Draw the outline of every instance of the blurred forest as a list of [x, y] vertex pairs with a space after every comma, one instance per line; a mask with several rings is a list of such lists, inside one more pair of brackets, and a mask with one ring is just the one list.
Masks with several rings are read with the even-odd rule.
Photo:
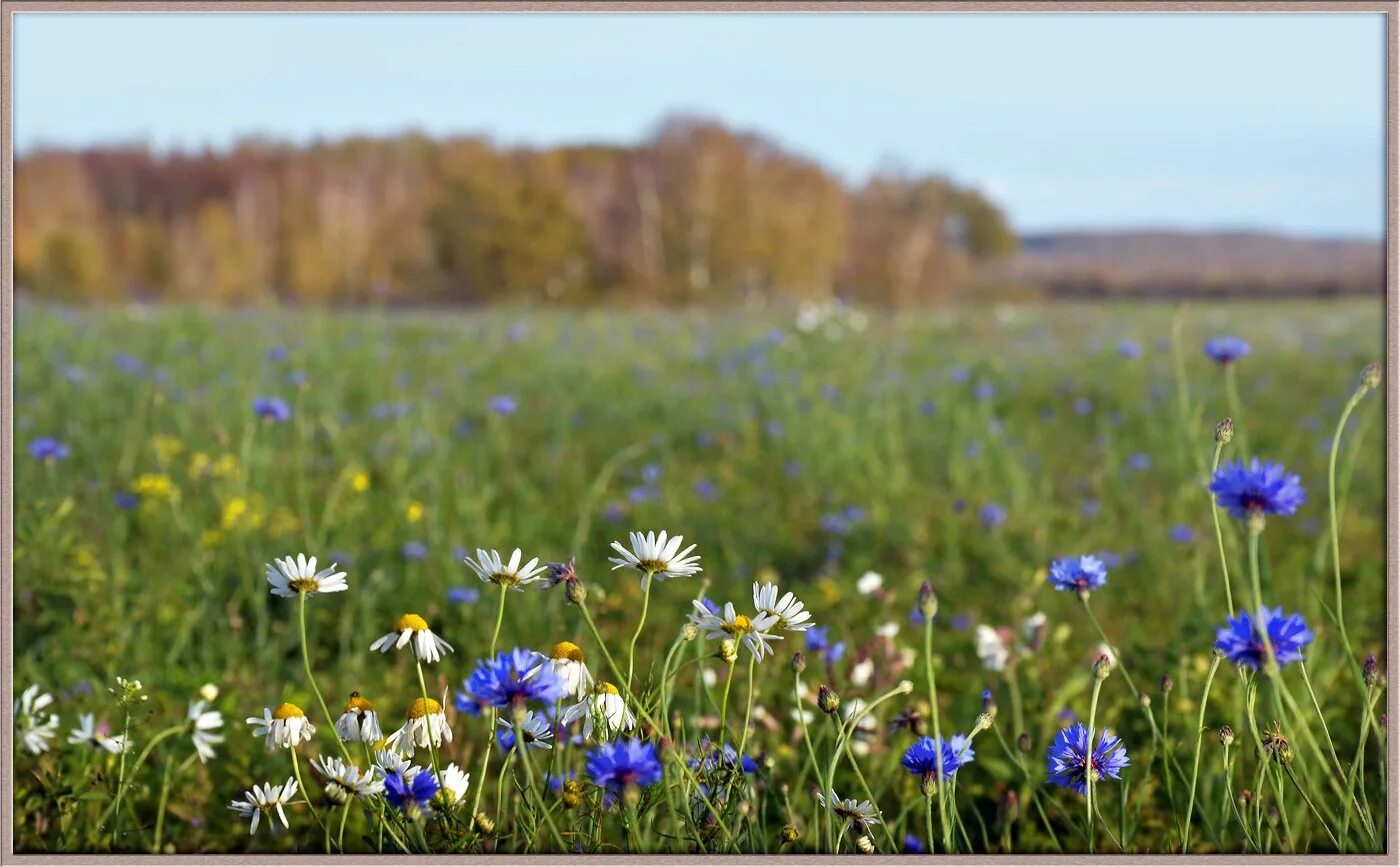
[[699, 118], [672, 117], [636, 146], [564, 146], [545, 149], [502, 148], [479, 136], [436, 139], [417, 134], [294, 145], [245, 139], [228, 151], [154, 153], [144, 146], [30, 151], [15, 166], [15, 278], [18, 289], [65, 301], [135, 300], [240, 304], [272, 301], [325, 304], [647, 303], [668, 305], [823, 299], [838, 295], [860, 305], [908, 307], [944, 302], [967, 285], [974, 268], [1014, 254], [1017, 240], [1002, 212], [976, 191], [943, 178], [887, 171], [853, 188], [820, 165], [759, 136]]

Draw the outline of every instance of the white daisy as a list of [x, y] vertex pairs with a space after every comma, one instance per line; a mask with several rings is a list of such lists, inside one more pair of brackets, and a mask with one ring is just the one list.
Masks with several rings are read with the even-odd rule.
[[373, 768], [362, 771], [355, 765], [344, 761], [334, 756], [323, 756], [312, 759], [310, 763], [326, 783], [325, 792], [327, 796], [333, 803], [344, 804], [354, 797], [363, 797], [380, 793], [384, 788], [383, 780], [376, 774]]
[[[522, 736], [527, 747], [537, 749], [552, 749], [547, 741], [553, 737], [553, 730], [547, 718], [542, 714], [530, 710], [520, 726]], [[502, 718], [497, 720], [497, 725], [503, 729], [498, 735], [502, 748], [509, 750], [514, 748], [514, 725], [512, 721]]]
[[873, 594], [883, 586], [883, 578], [880, 574], [873, 571], [867, 571], [856, 581], [856, 588], [859, 594], [867, 596]]
[[440, 788], [437, 798], [444, 800], [448, 805], [462, 802], [470, 783], [470, 774], [460, 769], [456, 764], [452, 763], [441, 769], [438, 779]]
[[801, 601], [797, 600], [793, 593], [787, 592], [779, 598], [777, 584], [769, 582], [760, 586], [756, 581], [753, 586], [754, 608], [761, 614], [771, 614], [777, 618], [775, 627], [782, 630], [803, 632], [815, 625], [810, 622], [812, 616]]
[[891, 621], [883, 624], [874, 631], [876, 635], [887, 640], [892, 640], [898, 635], [900, 627], [898, 623]]
[[39, 684], [33, 684], [24, 691], [14, 705], [15, 724], [26, 749], [31, 753], [37, 755], [47, 751], [50, 747], [49, 742], [57, 737], [58, 715], [40, 713], [54, 701], [50, 694], [41, 693]]
[[373, 704], [356, 692], [352, 692], [344, 707], [344, 711], [335, 724], [336, 733], [342, 742], [361, 742], [373, 744], [384, 738]]
[[340, 592], [348, 589], [345, 572], [337, 572], [337, 563], [319, 572], [316, 570], [317, 560], [314, 556], [308, 559], [303, 553], [294, 557], [274, 558], [274, 563], [266, 566], [266, 579], [272, 587], [271, 594], [284, 597], [296, 597], [301, 594], [311, 596], [320, 593]]
[[583, 719], [583, 733], [585, 738], [593, 737], [596, 728], [599, 740], [607, 740], [619, 732], [632, 730], [636, 725], [636, 718], [628, 709], [617, 688], [610, 683], [600, 681], [594, 687], [591, 695], [564, 709], [561, 720], [564, 725], [569, 725], [578, 719]]
[[408, 759], [398, 752], [392, 749], [381, 749], [376, 752], [375, 763], [385, 774], [395, 772], [400, 773], [409, 778], [420, 769], [412, 765]]
[[1005, 639], [998, 630], [984, 624], [978, 626], [976, 632], [976, 652], [986, 669], [994, 671], [1003, 671], [1011, 655]]
[[277, 818], [286, 829], [290, 827], [283, 808], [297, 794], [297, 784], [295, 778], [289, 778], [283, 785], [273, 786], [270, 782], [262, 786], [256, 785], [245, 793], [245, 801], [231, 801], [229, 808], [245, 818], [251, 817], [250, 834], [255, 834], [263, 814], [268, 814], [269, 822], [275, 833]]
[[579, 699], [584, 698], [593, 685], [594, 679], [586, 665], [581, 648], [572, 642], [564, 641], [553, 646], [546, 661], [525, 676], [529, 678], [542, 669], [544, 665], [549, 665], [564, 685], [567, 694]]
[[854, 686], [863, 687], [868, 684], [874, 673], [874, 664], [873, 660], [869, 658], [865, 658], [853, 665], [850, 674], [851, 681]]
[[524, 587], [538, 583], [542, 589], [548, 585], [539, 583], [547, 581], [548, 565], [540, 565], [538, 558], [533, 558], [522, 565], [522, 550], [518, 548], [513, 551], [509, 562], [505, 561], [496, 550], [477, 549], [476, 558], [466, 557], [463, 562], [474, 570], [483, 581], [512, 589], [523, 591]]
[[700, 573], [699, 555], [690, 555], [697, 545], [692, 544], [681, 551], [684, 537], [680, 535], [669, 538], [665, 530], [658, 534], [654, 531], [644, 534], [637, 532], [629, 532], [630, 550], [618, 542], [612, 542], [611, 547], [623, 556], [609, 558], [614, 570], [625, 568], [631, 568], [643, 573], [651, 573], [652, 577], [661, 580], [673, 577], [689, 577]]
[[762, 660], [765, 655], [774, 652], [767, 642], [781, 640], [782, 636], [767, 632], [778, 623], [777, 615], [764, 613], [751, 617], [737, 613], [732, 603], [727, 603], [719, 614], [713, 612], [700, 600], [691, 600], [695, 613], [690, 614], [690, 620], [703, 630], [707, 639], [729, 639], [741, 641], [758, 660]]
[[87, 744], [95, 748], [105, 750], [113, 754], [119, 754], [128, 750], [129, 746], [124, 735], [111, 736], [107, 735], [105, 723], [100, 729], [95, 723], [95, 718], [93, 714], [80, 714], [79, 719], [79, 728], [71, 730], [70, 734], [67, 740], [68, 744]]
[[830, 806], [836, 816], [849, 825], [858, 827], [874, 824], [880, 824], [881, 820], [875, 807], [869, 800], [859, 801], [852, 799], [842, 799], [832, 791], [825, 796], [819, 791], [816, 796], [819, 804], [823, 807]]
[[428, 663], [435, 663], [442, 657], [443, 651], [452, 652], [453, 648], [447, 643], [431, 631], [426, 621], [418, 614], [408, 613], [403, 615], [397, 620], [393, 631], [382, 636], [371, 644], [370, 649], [386, 653], [392, 648], [401, 649], [411, 642], [417, 658]]
[[187, 714], [187, 721], [192, 725], [191, 736], [198, 757], [203, 764], [216, 755], [213, 745], [224, 741], [224, 736], [215, 731], [223, 726], [223, 718], [221, 712], [205, 710], [207, 703], [202, 699], [190, 703]]
[[402, 727], [388, 736], [388, 743], [390, 747], [409, 757], [413, 756], [417, 748], [428, 748], [431, 741], [432, 748], [437, 748], [444, 742], [452, 742], [453, 736], [440, 702], [430, 698], [426, 699], [420, 697], [412, 702], [406, 715], [406, 720]]
[[265, 708], [263, 718], [251, 717], [246, 719], [246, 723], [257, 726], [252, 733], [256, 736], [265, 734], [267, 749], [274, 750], [281, 748], [292, 748], [304, 741], [310, 741], [314, 736], [315, 728], [299, 707], [290, 703], [283, 703], [274, 710]]

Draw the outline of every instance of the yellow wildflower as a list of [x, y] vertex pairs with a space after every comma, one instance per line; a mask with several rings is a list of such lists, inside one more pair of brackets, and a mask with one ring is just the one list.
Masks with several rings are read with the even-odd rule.
[[144, 498], [156, 500], [173, 501], [178, 498], [178, 491], [168, 476], [162, 473], [146, 473], [137, 477], [133, 485], [133, 491]]
[[407, 520], [411, 523], [417, 523], [423, 517], [424, 509], [423, 505], [417, 501], [410, 501], [406, 509], [406, 514]]

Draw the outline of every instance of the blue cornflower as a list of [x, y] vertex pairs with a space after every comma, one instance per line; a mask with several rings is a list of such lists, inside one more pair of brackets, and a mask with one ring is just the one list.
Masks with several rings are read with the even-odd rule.
[[[971, 739], [961, 734], [955, 734], [948, 739], [948, 744], [956, 759], [959, 767], [969, 764], [975, 757], [975, 752], [973, 748]], [[990, 691], [984, 691], [984, 702], [990, 698]]]
[[718, 491], [715, 485], [707, 480], [702, 479], [694, 483], [694, 490], [698, 498], [707, 502], [713, 502], [717, 497]]
[[1118, 345], [1118, 352], [1120, 356], [1126, 359], [1136, 359], [1142, 356], [1142, 348], [1138, 343], [1130, 339], [1123, 339]]
[[925, 854], [926, 850], [925, 846], [915, 834], [906, 834], [903, 840], [903, 851], [907, 854]]
[[1078, 557], [1069, 557], [1054, 561], [1049, 569], [1049, 581], [1056, 589], [1086, 593], [1104, 585], [1107, 578], [1107, 569], [1099, 557], [1092, 555], [1085, 555]]
[[829, 627], [823, 626], [815, 626], [805, 631], [805, 648], [807, 652], [824, 652], [829, 650], [831, 645], [829, 641]]
[[980, 518], [983, 525], [986, 529], [993, 529], [1002, 526], [1006, 521], [1007, 514], [1005, 508], [997, 503], [989, 503], [981, 507], [980, 512]]
[[1227, 625], [1218, 629], [1214, 647], [1222, 652], [1232, 663], [1258, 670], [1264, 661], [1266, 649], [1258, 624], [1262, 622], [1279, 668], [1303, 659], [1302, 649], [1314, 638], [1300, 612], [1284, 618], [1282, 608], [1261, 607], [1256, 618], [1241, 610], [1238, 617], [1227, 618]]
[[1129, 759], [1120, 739], [1105, 728], [1090, 757], [1090, 731], [1081, 723], [1076, 723], [1058, 733], [1047, 751], [1048, 782], [1073, 790], [1081, 794], [1085, 793], [1087, 772], [1092, 768], [1095, 783], [1108, 779], [1119, 779], [1121, 771], [1129, 764]]
[[566, 687], [551, 665], [546, 665], [542, 656], [534, 651], [522, 647], [511, 651], [498, 653], [494, 660], [481, 660], [465, 684], [467, 694], [486, 703], [503, 708], [533, 700], [550, 706], [566, 694]]
[[428, 553], [428, 549], [426, 545], [419, 541], [408, 541], [402, 545], [400, 550], [401, 554], [405, 559], [412, 560], [420, 560], [426, 558]]
[[1288, 473], [1280, 463], [1262, 462], [1255, 456], [1246, 467], [1243, 461], [1230, 461], [1218, 469], [1209, 487], [1219, 507], [1227, 509], [1234, 518], [1245, 519], [1252, 513], [1265, 514], [1293, 515], [1306, 499], [1306, 492], [1298, 475]]
[[427, 771], [420, 771], [407, 780], [402, 771], [388, 771], [385, 776], [385, 797], [394, 808], [405, 811], [413, 809], [426, 810], [440, 788], [434, 774]]
[[1251, 347], [1249, 343], [1240, 338], [1232, 336], [1224, 336], [1208, 339], [1204, 346], [1204, 351], [1207, 356], [1216, 362], [1223, 365], [1229, 364], [1251, 353]]
[[518, 405], [516, 400], [513, 396], [502, 394], [490, 398], [487, 402], [486, 407], [490, 412], [501, 415], [511, 415], [516, 412]]
[[546, 784], [550, 790], [556, 793], [562, 791], [565, 782], [571, 780], [576, 780], [576, 774], [572, 771], [565, 772], [562, 776], [551, 771], [545, 773], [545, 780]]
[[643, 466], [641, 470], [641, 477], [644, 483], [648, 485], [653, 485], [660, 479], [663, 469], [661, 465], [653, 462]]
[[959, 758], [948, 741], [925, 736], [917, 741], [907, 749], [901, 761], [901, 765], [912, 774], [937, 779], [943, 779], [953, 776], [960, 766]]
[[114, 503], [120, 508], [124, 510], [131, 510], [137, 508], [140, 504], [140, 497], [132, 492], [126, 491], [119, 491], [114, 494]]
[[1169, 534], [1171, 540], [1180, 544], [1189, 544], [1195, 541], [1195, 532], [1190, 526], [1182, 524], [1177, 524], [1170, 527]]
[[479, 589], [472, 587], [456, 587], [448, 589], [447, 598], [449, 602], [460, 604], [475, 604], [480, 598], [480, 593]]
[[1145, 471], [1150, 468], [1151, 464], [1150, 457], [1143, 453], [1135, 453], [1129, 457], [1128, 462], [1129, 468], [1135, 471]]
[[41, 461], [59, 461], [65, 459], [69, 456], [69, 449], [66, 444], [52, 437], [41, 437], [31, 442], [29, 449], [31, 456]]
[[252, 409], [256, 416], [262, 419], [280, 422], [284, 422], [290, 419], [291, 413], [289, 405], [281, 398], [265, 396], [254, 397], [252, 404]]
[[613, 803], [628, 786], [646, 787], [662, 780], [662, 768], [654, 745], [635, 738], [600, 744], [586, 755], [585, 769], [594, 784], [605, 790], [607, 803]]

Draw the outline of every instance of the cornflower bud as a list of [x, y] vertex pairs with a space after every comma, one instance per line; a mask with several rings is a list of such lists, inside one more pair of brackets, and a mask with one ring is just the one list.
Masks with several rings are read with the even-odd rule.
[[823, 684], [819, 688], [817, 702], [819, 709], [828, 714], [835, 714], [839, 708], [840, 704], [839, 696], [827, 685]]
[[1226, 417], [1219, 422], [1215, 429], [1214, 437], [1216, 442], [1223, 445], [1231, 442], [1234, 434], [1234, 427], [1232, 418]]
[[1094, 661], [1092, 665], [1092, 673], [1095, 679], [1099, 681], [1104, 681], [1109, 677], [1111, 670], [1111, 659], [1106, 655], [1100, 655]]
[[1171, 693], [1174, 683], [1170, 675], [1163, 675], [1160, 681], [1160, 688], [1163, 695], [1165, 696]]
[[1371, 688], [1375, 688], [1381, 685], [1383, 678], [1378, 662], [1375, 656], [1371, 653], [1367, 658], [1363, 667], [1363, 678], [1366, 685]]
[[797, 651], [792, 657], [790, 665], [793, 672], [800, 674], [806, 669], [806, 655], [801, 651]]
[[1223, 746], [1228, 748], [1234, 743], [1235, 737], [1232, 727], [1227, 724], [1220, 727], [1218, 733], [1219, 741]]
[[1143, 709], [1147, 709], [1151, 707], [1151, 696], [1146, 692], [1144, 691], [1139, 694], [1139, 704]]
[[1378, 363], [1371, 363], [1364, 368], [1361, 375], [1361, 387], [1369, 391], [1376, 388], [1380, 385], [1382, 376], [1382, 366]]
[[923, 581], [918, 594], [918, 610], [927, 622], [931, 620], [936, 616], [938, 606], [938, 600], [930, 581]]
[[1023, 732], [1017, 737], [1017, 748], [1023, 753], [1031, 751], [1032, 743], [1029, 733]]

